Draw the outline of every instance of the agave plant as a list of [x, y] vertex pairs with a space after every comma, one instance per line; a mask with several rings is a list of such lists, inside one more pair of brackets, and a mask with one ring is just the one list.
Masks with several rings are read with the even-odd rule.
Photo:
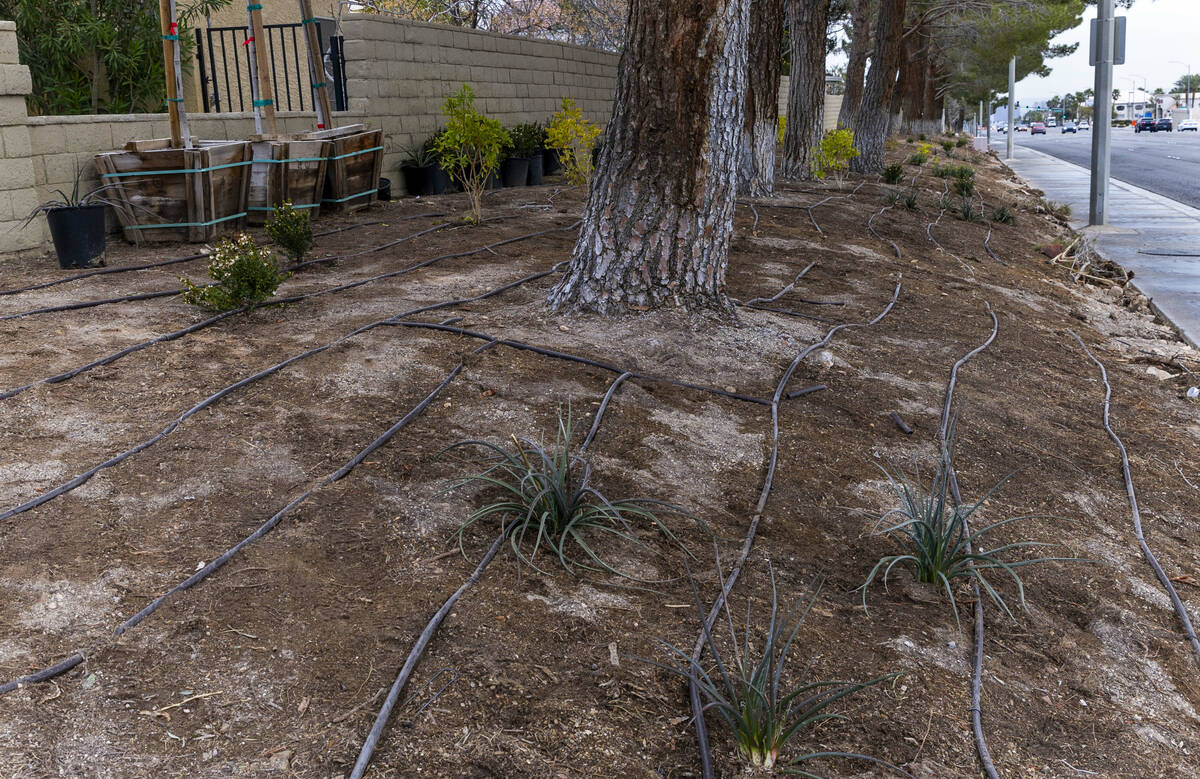
[[953, 445], [951, 436], [945, 456], [940, 457], [930, 485], [924, 484], [915, 465], [912, 477], [899, 468], [881, 468], [890, 481], [900, 505], [883, 514], [876, 524], [876, 531], [894, 540], [901, 549], [901, 553], [883, 557], [875, 565], [861, 588], [864, 611], [867, 589], [881, 572], [885, 588], [892, 570], [898, 565], [907, 568], [916, 581], [940, 586], [949, 598], [957, 623], [958, 609], [953, 583], [958, 579], [974, 579], [998, 607], [1015, 620], [1007, 602], [987, 576], [1000, 571], [1014, 581], [1022, 609], [1025, 605], [1024, 585], [1016, 569], [1036, 563], [1067, 559], [1044, 557], [1006, 561], [1000, 558], [1008, 552], [1024, 548], [1050, 546], [1044, 542], [1022, 541], [1004, 544], [985, 550], [985, 538], [997, 528], [1044, 515], [1024, 515], [1003, 519], [970, 531], [969, 520], [1012, 474], [1001, 480], [976, 503], [954, 505], [949, 493]]
[[[639, 578], [608, 563], [593, 549], [592, 538], [605, 535], [641, 547], [647, 546], [636, 535], [634, 522], [648, 526], [687, 553], [686, 548], [659, 516], [663, 513], [692, 517], [684, 508], [659, 500], [648, 498], [607, 499], [591, 482], [591, 466], [580, 451], [572, 451], [573, 423], [570, 414], [559, 417], [554, 443], [550, 446], [514, 435], [508, 448], [481, 440], [463, 440], [444, 451], [470, 447], [482, 450], [488, 466], [484, 471], [447, 483], [443, 493], [472, 484], [496, 489], [503, 497], [474, 511], [456, 530], [461, 549], [466, 530], [488, 518], [500, 518], [517, 559], [544, 574], [535, 561], [544, 548], [569, 571], [576, 567], [612, 573], [630, 579]], [[582, 559], [569, 553], [571, 545], [582, 553]]]
[[[659, 638], [659, 643], [670, 656], [683, 662], [683, 666], [643, 660], [687, 679], [695, 674], [706, 710], [715, 710], [731, 729], [740, 752], [754, 765], [769, 769], [780, 766], [780, 753], [793, 738], [824, 720], [845, 718], [826, 709], [839, 700], [898, 675], [890, 674], [866, 682], [820, 681], [794, 686], [786, 685], [785, 670], [791, 649], [800, 628], [819, 595], [819, 586], [814, 587], [810, 599], [799, 601], [782, 615], [773, 568], [771, 574], [772, 597], [769, 624], [760, 650], [751, 641], [751, 610], [748, 604], [744, 630], [739, 639], [726, 599], [723, 609], [729, 632], [731, 650], [724, 655], [705, 618], [706, 612], [693, 579], [692, 588], [706, 647], [712, 653], [715, 670], [711, 673], [688, 653]], [[805, 754], [782, 763], [782, 770], [806, 776], [815, 776], [797, 768], [799, 764], [818, 758], [841, 757], [867, 760], [894, 767], [875, 758], [854, 753], [822, 751]]]

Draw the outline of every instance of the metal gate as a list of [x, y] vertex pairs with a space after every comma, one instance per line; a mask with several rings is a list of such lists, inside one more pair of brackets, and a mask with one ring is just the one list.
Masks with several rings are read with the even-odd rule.
[[[251, 110], [252, 103], [247, 42], [248, 34], [246, 27], [211, 27], [204, 30], [196, 30], [196, 57], [199, 69], [204, 112], [245, 112]], [[268, 58], [271, 64], [274, 107], [280, 111], [315, 111], [303, 26], [299, 24], [264, 25]], [[325, 69], [325, 79], [331, 86], [331, 102], [335, 111], [346, 111], [346, 76], [342, 37], [327, 34], [326, 26], [332, 27], [332, 20], [319, 20], [317, 28]]]

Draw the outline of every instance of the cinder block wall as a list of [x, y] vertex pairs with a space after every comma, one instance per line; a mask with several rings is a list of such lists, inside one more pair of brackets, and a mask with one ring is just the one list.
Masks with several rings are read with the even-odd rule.
[[0, 20], [0, 252], [17, 252], [39, 249], [47, 238], [44, 220], [35, 220], [28, 227], [20, 228], [20, 222], [39, 203], [35, 186], [30, 132], [27, 123], [25, 97], [33, 91], [29, 69], [19, 63], [15, 23]]
[[384, 175], [395, 174], [408, 146], [421, 143], [444, 123], [440, 108], [445, 98], [466, 82], [475, 93], [479, 110], [506, 125], [536, 121], [544, 123], [559, 107], [564, 96], [573, 99], [588, 119], [604, 127], [610, 119], [616, 84], [619, 55], [566, 44], [371, 15], [351, 15], [343, 18], [350, 111], [369, 116], [372, 123], [384, 130], [385, 146]]

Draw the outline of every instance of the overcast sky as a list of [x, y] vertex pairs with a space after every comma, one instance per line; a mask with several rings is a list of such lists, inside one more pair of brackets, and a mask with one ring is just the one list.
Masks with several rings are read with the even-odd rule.
[[[1191, 64], [1193, 74], [1200, 73], [1200, 0], [1137, 0], [1131, 9], [1118, 9], [1116, 14], [1128, 16], [1126, 64], [1114, 67], [1114, 87], [1125, 91], [1133, 88], [1130, 79], [1136, 76], [1136, 87], [1143, 87], [1143, 77], [1152, 93], [1157, 86], [1169, 91], [1175, 80], [1187, 72], [1186, 63]], [[1096, 17], [1096, 7], [1089, 7], [1080, 26], [1064, 33], [1052, 41], [1057, 44], [1080, 43], [1078, 50], [1072, 56], [1046, 61], [1053, 73], [1045, 78], [1031, 76], [1017, 83], [1017, 99], [1023, 105], [1044, 100], [1055, 95], [1094, 87], [1094, 69], [1088, 66], [1088, 44], [1090, 21]], [[1176, 64], [1169, 61], [1176, 60], [1185, 64]]]

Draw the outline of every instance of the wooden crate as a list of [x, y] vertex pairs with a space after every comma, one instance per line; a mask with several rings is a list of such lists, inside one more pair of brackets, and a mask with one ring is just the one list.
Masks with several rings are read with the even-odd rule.
[[127, 145], [127, 151], [96, 155], [97, 167], [105, 184], [116, 184], [110, 195], [127, 241], [177, 241], [204, 242], [243, 228], [245, 223], [251, 153], [250, 143], [221, 141], [203, 142], [191, 149], [169, 148], [169, 141], [138, 141]]
[[369, 205], [376, 199], [383, 160], [382, 130], [367, 130], [360, 124], [305, 134], [304, 138], [328, 140], [331, 144], [322, 209], [332, 212], [356, 211]]
[[274, 206], [289, 200], [297, 210], [308, 209], [315, 219], [324, 191], [328, 159], [331, 154], [332, 142], [319, 139], [265, 139], [251, 142], [253, 163], [250, 167], [247, 207], [247, 222], [252, 225], [264, 224]]

